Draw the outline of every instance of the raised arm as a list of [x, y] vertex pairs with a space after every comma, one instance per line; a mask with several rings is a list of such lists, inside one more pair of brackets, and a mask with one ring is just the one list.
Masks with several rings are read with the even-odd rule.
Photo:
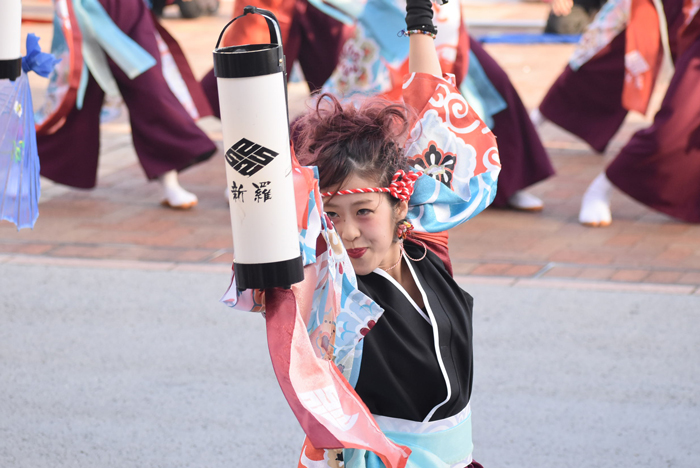
[[403, 86], [404, 102], [415, 117], [405, 151], [410, 166], [423, 173], [416, 183], [414, 192], [409, 202], [408, 218], [418, 233], [440, 233], [470, 219], [488, 206], [495, 196], [500, 164], [495, 136], [469, 105], [456, 87], [453, 75], [441, 76], [441, 69], [433, 40], [437, 32], [432, 22], [432, 6], [430, 0], [407, 0], [407, 13], [406, 17], [407, 33], [410, 37], [409, 73]]
[[409, 73], [425, 73], [437, 76], [442, 76], [442, 72], [434, 42], [434, 35], [438, 32], [432, 21], [433, 15], [432, 0], [407, 0], [406, 13], [406, 20], [407, 32], [410, 36], [409, 69]]

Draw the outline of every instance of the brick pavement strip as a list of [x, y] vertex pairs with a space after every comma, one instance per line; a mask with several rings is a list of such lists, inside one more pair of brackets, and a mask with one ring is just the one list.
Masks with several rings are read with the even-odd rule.
[[641, 270], [621, 269], [616, 272], [611, 278], [612, 281], [633, 282], [641, 282], [651, 273], [647, 270]]
[[682, 276], [683, 276], [683, 272], [665, 271], [654, 271], [644, 278], [644, 282], [650, 283], [665, 284], [677, 284]]
[[680, 284], [696, 284], [700, 285], [700, 272], [693, 272], [689, 273], [685, 273], [676, 281]]
[[552, 278], [576, 278], [581, 274], [584, 269], [578, 267], [574, 267], [556, 266], [544, 273], [543, 277]]
[[12, 253], [16, 254], [39, 255], [46, 253], [55, 247], [55, 245], [49, 244], [8, 244], [2, 243], [0, 246], [0, 253]]
[[[615, 272], [617, 270], [610, 268], [581, 268], [582, 272], [575, 277], [578, 279], [585, 280], [602, 281], [609, 280]], [[697, 283], [700, 284], [700, 282]]]
[[511, 264], [505, 264], [495, 263], [493, 264], [487, 263], [480, 265], [472, 270], [471, 274], [478, 276], [505, 276], [506, 272], [514, 266]]
[[[614, 224], [604, 229], [585, 228], [576, 222], [581, 193], [633, 132], [650, 124], [646, 117], [631, 114], [605, 155], [594, 154], [582, 141], [546, 122], [539, 130], [558, 175], [531, 188], [531, 192], [545, 200], [545, 210], [537, 215], [492, 208], [451, 232], [451, 252], [455, 273], [478, 281], [495, 281], [501, 284], [591, 285], [609, 284], [612, 288], [677, 287], [684, 293], [700, 285], [700, 226], [681, 223], [650, 210], [621, 194], [613, 194]], [[228, 272], [233, 255], [228, 209], [224, 198], [225, 178], [221, 154], [182, 173], [181, 184], [199, 195], [200, 205], [187, 213], [160, 208], [160, 187], [145, 180], [129, 138], [128, 116], [125, 111], [116, 121], [103, 125], [100, 175], [97, 189], [90, 191], [72, 190], [43, 181], [48, 188], [40, 206], [40, 217], [35, 229], [17, 232], [13, 225], [0, 221], [0, 261], [65, 262], [89, 262], [93, 265], [130, 267], [197, 268]], [[512, 79], [528, 108], [536, 106], [568, 61], [573, 45], [519, 45], [495, 44], [486, 46]], [[183, 46], [198, 78], [211, 69], [211, 48], [229, 13], [222, 10], [218, 16], [191, 21], [165, 20], [169, 29]], [[468, 14], [474, 18], [538, 18], [549, 7], [519, 3], [468, 7]], [[302, 85], [290, 86], [290, 112], [303, 111], [307, 89]], [[199, 123], [221, 148], [221, 130], [217, 119], [205, 118]], [[41, 105], [46, 80], [31, 76], [36, 105]], [[24, 33], [31, 31], [48, 38], [52, 27], [33, 23]], [[667, 77], [654, 93], [653, 105], [658, 107]]]
[[535, 275], [542, 270], [542, 267], [538, 265], [514, 265], [504, 272], [503, 276], [526, 277], [531, 277]]

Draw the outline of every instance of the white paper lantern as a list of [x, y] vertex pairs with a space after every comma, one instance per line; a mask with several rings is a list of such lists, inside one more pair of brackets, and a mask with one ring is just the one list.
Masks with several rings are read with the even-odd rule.
[[217, 80], [225, 151], [226, 169], [234, 246], [234, 271], [238, 289], [286, 287], [303, 280], [303, 268], [299, 245], [290, 148], [285, 63], [277, 20], [271, 12], [247, 6], [244, 14], [261, 14], [267, 20], [271, 35], [271, 43], [226, 47], [219, 48], [220, 38], [214, 53], [214, 69]]

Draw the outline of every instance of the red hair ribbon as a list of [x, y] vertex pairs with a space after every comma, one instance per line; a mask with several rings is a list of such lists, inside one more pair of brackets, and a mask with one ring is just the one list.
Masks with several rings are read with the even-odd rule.
[[398, 170], [394, 175], [389, 186], [387, 187], [362, 188], [341, 190], [336, 192], [329, 192], [321, 193], [321, 197], [328, 197], [336, 195], [359, 194], [364, 193], [388, 193], [393, 197], [403, 201], [408, 201], [413, 193], [416, 180], [423, 174], [421, 172]]

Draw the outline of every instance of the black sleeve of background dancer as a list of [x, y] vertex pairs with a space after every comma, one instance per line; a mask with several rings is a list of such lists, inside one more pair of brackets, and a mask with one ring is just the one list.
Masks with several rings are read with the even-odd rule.
[[432, 22], [433, 14], [432, 4], [431, 0], [408, 0], [406, 10], [407, 11], [406, 20], [407, 30], [414, 30], [418, 29], [435, 33], [438, 31]]

